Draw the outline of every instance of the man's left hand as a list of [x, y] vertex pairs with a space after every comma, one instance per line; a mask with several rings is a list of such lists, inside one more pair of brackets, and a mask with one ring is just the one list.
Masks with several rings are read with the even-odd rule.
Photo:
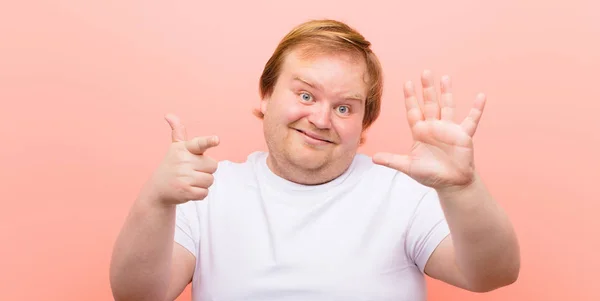
[[454, 121], [454, 102], [452, 94], [450, 77], [446, 76], [442, 77], [440, 83], [440, 96], [436, 91], [433, 75], [428, 69], [422, 73], [421, 79], [423, 91], [423, 105], [421, 106], [416, 95], [414, 86], [409, 80], [404, 87], [404, 93], [407, 117], [414, 142], [409, 155], [404, 155], [380, 152], [374, 155], [373, 159], [374, 163], [394, 168], [408, 175], [422, 184], [438, 190], [452, 189], [466, 187], [474, 181], [475, 177], [473, 138], [484, 109], [486, 98], [484, 94], [477, 95], [473, 107], [467, 117], [459, 124]]

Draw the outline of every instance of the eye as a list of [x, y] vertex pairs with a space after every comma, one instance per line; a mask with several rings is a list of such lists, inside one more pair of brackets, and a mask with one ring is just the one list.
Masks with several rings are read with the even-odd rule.
[[301, 100], [305, 102], [308, 102], [312, 101], [313, 96], [308, 93], [304, 92], [303, 92], [301, 93], [300, 94]]
[[349, 106], [344, 105], [337, 107], [338, 112], [345, 115], [346, 114], [348, 114], [350, 110]]

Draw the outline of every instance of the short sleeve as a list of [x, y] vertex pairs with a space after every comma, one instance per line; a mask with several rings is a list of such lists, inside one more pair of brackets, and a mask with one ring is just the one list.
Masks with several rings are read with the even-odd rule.
[[195, 256], [198, 257], [199, 243], [199, 231], [198, 233], [199, 223], [198, 216], [194, 202], [187, 202], [187, 203], [176, 205], [176, 222], [174, 239], [176, 243], [180, 244]]
[[450, 234], [450, 231], [441, 206], [437, 192], [433, 189], [428, 189], [418, 203], [410, 220], [407, 231], [406, 242], [406, 250], [408, 255], [414, 262], [423, 273], [425, 266], [430, 256], [442, 240]]

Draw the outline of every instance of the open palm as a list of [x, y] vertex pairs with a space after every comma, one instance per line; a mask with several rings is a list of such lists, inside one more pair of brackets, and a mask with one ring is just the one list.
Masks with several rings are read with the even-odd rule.
[[423, 106], [420, 105], [416, 95], [414, 86], [411, 82], [407, 82], [404, 87], [404, 94], [407, 113], [407, 119], [411, 130], [414, 143], [409, 154], [405, 155], [379, 152], [372, 157], [375, 163], [393, 168], [405, 173], [420, 183], [437, 189], [451, 187], [460, 187], [470, 184], [474, 177], [474, 155], [472, 138], [475, 133], [485, 105], [485, 95], [481, 94], [477, 95], [474, 105], [469, 114], [460, 124], [454, 122], [454, 102], [452, 96], [450, 78], [446, 76], [441, 79], [440, 95], [436, 92], [432, 73], [426, 70], [422, 75], [421, 80], [423, 88]]

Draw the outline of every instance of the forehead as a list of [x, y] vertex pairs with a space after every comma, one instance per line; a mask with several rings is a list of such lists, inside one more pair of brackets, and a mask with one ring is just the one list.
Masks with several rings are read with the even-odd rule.
[[366, 89], [369, 79], [365, 59], [356, 54], [352, 54], [345, 52], [335, 52], [309, 53], [297, 51], [293, 51], [287, 54], [283, 62], [280, 75], [290, 80], [297, 78], [301, 78], [307, 81], [312, 81], [316, 84], [331, 86], [345, 86], [345, 88]]

